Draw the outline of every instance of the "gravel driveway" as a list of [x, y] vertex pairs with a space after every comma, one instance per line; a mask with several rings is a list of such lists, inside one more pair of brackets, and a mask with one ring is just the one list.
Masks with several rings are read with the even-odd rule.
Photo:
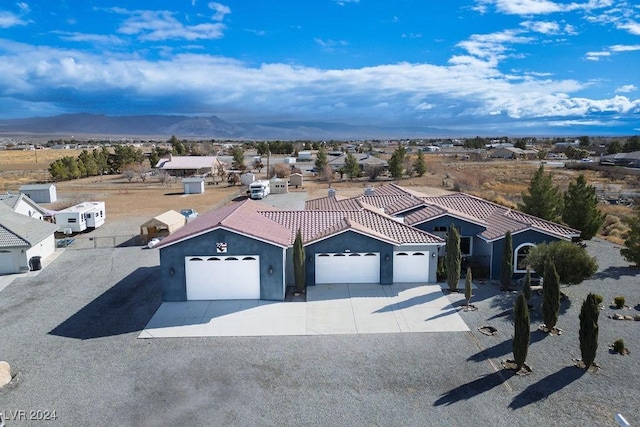
[[[594, 279], [566, 290], [571, 302], [564, 304], [558, 325], [566, 332], [560, 337], [547, 337], [534, 331], [528, 360], [535, 372], [527, 377], [514, 377], [496, 368], [501, 359], [510, 356], [512, 323], [510, 311], [515, 294], [500, 293], [494, 284], [479, 284], [473, 300], [480, 310], [461, 314], [473, 332], [270, 337], [193, 338], [142, 340], [136, 338], [161, 302], [157, 252], [136, 248], [68, 250], [36, 277], [18, 279], [0, 293], [0, 358], [9, 361], [16, 379], [0, 391], [1, 411], [56, 410], [57, 420], [50, 425], [114, 424], [124, 426], [191, 425], [403, 425], [458, 426], [471, 425], [514, 426], [535, 424], [573, 426], [614, 425], [613, 414], [621, 411], [633, 425], [640, 421], [640, 400], [637, 396], [640, 322], [622, 322], [605, 318], [613, 309], [605, 308], [600, 319], [600, 345], [597, 360], [603, 368], [599, 373], [585, 373], [573, 367], [571, 357], [578, 357], [578, 314], [583, 297], [590, 291], [598, 291], [609, 301], [616, 295], [624, 295], [632, 305], [640, 301], [636, 271], [629, 269], [611, 244], [592, 241], [587, 248], [597, 256], [601, 269]], [[630, 357], [608, 354], [607, 344], [621, 336], [631, 351]], [[476, 327], [487, 323], [499, 328], [498, 336], [490, 337], [477, 333]], [[42, 425], [40, 421], [9, 422], [10, 426]], [[448, 296], [454, 305], [461, 304], [462, 295]], [[532, 330], [540, 320], [539, 311], [532, 314]]]

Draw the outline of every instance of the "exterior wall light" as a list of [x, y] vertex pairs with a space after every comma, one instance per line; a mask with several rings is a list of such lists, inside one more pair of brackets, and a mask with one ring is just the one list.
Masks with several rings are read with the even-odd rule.
[[271, 266], [269, 266], [269, 271], [268, 269], [269, 274], [273, 274], [273, 267]]
[[169, 274], [170, 276], [174, 276], [175, 272], [174, 268], [172, 266], [169, 270]]
[[385, 255], [385, 260], [388, 261], [389, 261], [390, 258], [388, 254]]

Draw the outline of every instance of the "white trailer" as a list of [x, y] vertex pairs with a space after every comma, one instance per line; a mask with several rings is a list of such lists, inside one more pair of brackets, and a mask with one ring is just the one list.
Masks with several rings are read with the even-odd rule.
[[287, 164], [292, 165], [296, 163], [296, 158], [294, 157], [285, 157], [284, 159], [284, 163]]
[[262, 199], [267, 197], [270, 193], [270, 182], [267, 180], [257, 180], [249, 185], [250, 195], [251, 199]]
[[67, 208], [56, 213], [54, 218], [60, 232], [64, 232], [68, 234], [75, 232], [81, 232], [89, 228], [96, 228], [104, 224], [106, 216], [105, 202], [83, 202], [83, 203]]

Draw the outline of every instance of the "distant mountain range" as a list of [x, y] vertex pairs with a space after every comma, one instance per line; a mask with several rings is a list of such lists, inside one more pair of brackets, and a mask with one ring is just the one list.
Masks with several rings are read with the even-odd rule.
[[361, 126], [338, 123], [307, 122], [241, 123], [226, 122], [215, 116], [205, 117], [197, 117], [164, 115], [111, 116], [83, 113], [79, 114], [66, 114], [50, 117], [39, 117], [19, 119], [0, 120], [0, 137], [4, 134], [24, 134], [72, 136], [86, 135], [95, 136], [166, 137], [173, 135], [180, 138], [276, 139], [289, 140], [307, 139], [312, 140], [386, 138], [425, 138], [462, 136], [445, 129], [414, 127]]

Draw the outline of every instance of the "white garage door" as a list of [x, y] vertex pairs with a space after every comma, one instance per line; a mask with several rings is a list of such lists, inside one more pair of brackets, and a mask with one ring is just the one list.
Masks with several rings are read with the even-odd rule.
[[9, 274], [17, 272], [15, 266], [14, 255], [11, 251], [7, 250], [0, 250], [0, 274]]
[[215, 256], [185, 257], [187, 300], [217, 300], [240, 299], [260, 299], [260, 284], [259, 257], [254, 255], [246, 256]]
[[380, 253], [322, 253], [316, 255], [315, 259], [316, 279], [316, 284], [343, 283], [380, 283]]
[[403, 252], [394, 252], [393, 269], [393, 283], [424, 283], [429, 282], [429, 257], [430, 253], [427, 251], [407, 251]]

